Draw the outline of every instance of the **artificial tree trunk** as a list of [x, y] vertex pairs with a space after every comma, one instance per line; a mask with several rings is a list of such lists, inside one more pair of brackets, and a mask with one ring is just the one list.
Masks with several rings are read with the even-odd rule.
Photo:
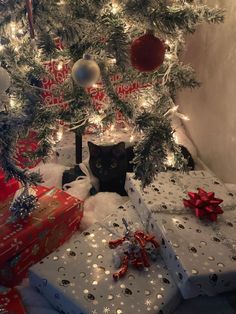
[[82, 161], [82, 134], [78, 129], [76, 130], [75, 131], [75, 152], [76, 162], [75, 166], [71, 168], [68, 170], [64, 171], [62, 179], [62, 185], [63, 187], [65, 183], [66, 184], [76, 180], [79, 176], [81, 176], [85, 175], [81, 170], [79, 165]]

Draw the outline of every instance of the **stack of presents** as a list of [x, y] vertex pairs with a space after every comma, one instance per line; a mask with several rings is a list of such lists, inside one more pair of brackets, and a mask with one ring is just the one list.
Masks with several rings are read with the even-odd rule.
[[4, 198], [2, 194], [0, 217], [1, 230], [0, 235], [0, 263], [0, 283], [6, 287], [0, 291], [1, 311], [6, 313], [9, 306], [18, 306], [16, 313], [24, 313], [24, 309], [20, 307], [20, 299], [16, 291], [11, 288], [20, 282], [25, 276], [29, 276], [30, 284], [49, 301], [58, 312], [72, 314], [108, 314], [151, 313], [156, 314], [173, 313], [182, 300], [196, 297], [201, 295], [212, 296], [236, 289], [236, 213], [235, 209], [236, 201], [235, 195], [229, 191], [221, 181], [206, 171], [192, 171], [187, 173], [173, 172], [160, 173], [151, 185], [143, 189], [132, 173], [127, 174], [126, 185], [129, 201], [112, 212], [104, 221], [96, 223], [84, 232], [76, 232], [83, 215], [83, 202], [58, 189], [39, 187], [35, 188], [39, 205], [35, 211], [25, 220], [14, 220], [9, 213], [9, 204], [18, 186], [14, 180], [7, 183], [3, 183], [3, 175], [0, 181], [2, 191], [7, 191]]
[[[151, 185], [143, 189], [132, 173], [127, 174], [126, 185], [129, 201], [115, 210], [103, 221], [95, 224], [81, 234], [79, 227], [83, 214], [83, 202], [59, 189], [40, 186], [33, 188], [38, 200], [38, 206], [28, 218], [20, 219], [13, 217], [9, 209], [19, 185], [15, 179], [5, 182], [4, 173], [0, 171], [0, 313], [11, 313], [22, 314], [26, 313], [19, 294], [15, 288], [25, 277], [29, 277], [30, 285], [46, 298], [59, 313], [76, 314], [124, 314], [137, 313], [164, 314], [173, 313], [183, 299], [193, 298], [201, 295], [212, 296], [236, 289], [236, 199], [234, 194], [228, 191], [222, 182], [206, 171], [194, 171], [186, 173], [174, 172], [160, 173]], [[65, 148], [65, 144], [58, 148], [58, 160], [64, 165], [71, 166], [75, 163], [74, 157], [74, 143]], [[31, 141], [22, 141], [19, 146], [19, 155], [28, 150], [33, 151], [37, 148], [37, 142], [31, 133]], [[66, 67], [61, 70], [64, 74], [59, 76], [56, 64], [49, 64], [57, 82], [65, 79], [68, 71]], [[118, 91], [124, 96], [140, 87], [134, 84]], [[48, 105], [59, 102], [50, 93], [43, 96]], [[95, 106], [104, 101], [105, 94], [100, 92], [95, 97]], [[43, 83], [49, 90], [54, 82], [46, 79]], [[117, 115], [118, 124], [123, 124], [123, 117]], [[83, 160], [87, 157], [88, 151], [83, 150]], [[17, 160], [25, 165], [30, 160], [21, 160]], [[119, 141], [120, 134], [116, 133], [115, 141]], [[98, 138], [94, 137], [89, 139], [98, 143]], [[28, 163], [27, 167], [36, 166]]]

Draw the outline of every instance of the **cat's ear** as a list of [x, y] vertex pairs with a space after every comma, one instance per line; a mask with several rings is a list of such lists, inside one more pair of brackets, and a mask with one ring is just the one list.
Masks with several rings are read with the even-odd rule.
[[114, 146], [112, 152], [113, 150], [113, 155], [117, 158], [119, 158], [123, 156], [124, 154], [125, 156], [125, 142], [121, 142], [115, 145]]
[[98, 156], [100, 154], [100, 150], [99, 146], [89, 141], [88, 140], [88, 144], [90, 156]]

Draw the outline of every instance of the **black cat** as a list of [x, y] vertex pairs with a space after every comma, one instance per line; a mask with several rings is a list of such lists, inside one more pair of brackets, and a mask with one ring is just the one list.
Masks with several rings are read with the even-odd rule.
[[178, 145], [180, 146], [180, 149], [181, 153], [186, 161], [186, 165], [188, 170], [194, 170], [195, 168], [195, 163], [192, 157], [192, 156], [186, 147], [182, 145]]
[[125, 180], [126, 176], [126, 172], [132, 172], [133, 168], [131, 162], [134, 157], [133, 148], [131, 147], [125, 148], [125, 143], [123, 142], [114, 145], [104, 146], [99, 146], [88, 141], [89, 152], [90, 154], [89, 165], [93, 175], [99, 179], [100, 187], [100, 192], [115, 192], [123, 196], [127, 195], [127, 194], [124, 188]]
[[[133, 168], [132, 161], [134, 157], [133, 146], [125, 148], [125, 143], [121, 142], [117, 144], [108, 146], [99, 146], [88, 141], [88, 145], [90, 154], [89, 165], [93, 175], [99, 179], [100, 187], [100, 192], [115, 192], [123, 196], [127, 194], [124, 188], [126, 175], [127, 172], [133, 172]], [[187, 148], [180, 144], [180, 149], [182, 154], [184, 158], [187, 162], [186, 163], [188, 170], [194, 170], [195, 164], [193, 159], [190, 153]], [[168, 167], [169, 170], [177, 170], [173, 167]]]

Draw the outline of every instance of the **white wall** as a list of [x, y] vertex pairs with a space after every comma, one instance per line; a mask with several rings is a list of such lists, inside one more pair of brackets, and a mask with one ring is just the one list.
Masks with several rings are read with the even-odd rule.
[[207, 166], [211, 169], [225, 182], [232, 183], [236, 183], [236, 0], [208, 0], [206, 4], [213, 5], [219, 5], [227, 10], [225, 23], [217, 25], [201, 25], [194, 36], [188, 37], [186, 51], [184, 55], [184, 60], [192, 64], [196, 70], [198, 78], [202, 83], [202, 88], [191, 91], [185, 91], [180, 94], [178, 101], [180, 105], [181, 111], [187, 114], [191, 120], [185, 123], [186, 128], [197, 148], [200, 156]]

